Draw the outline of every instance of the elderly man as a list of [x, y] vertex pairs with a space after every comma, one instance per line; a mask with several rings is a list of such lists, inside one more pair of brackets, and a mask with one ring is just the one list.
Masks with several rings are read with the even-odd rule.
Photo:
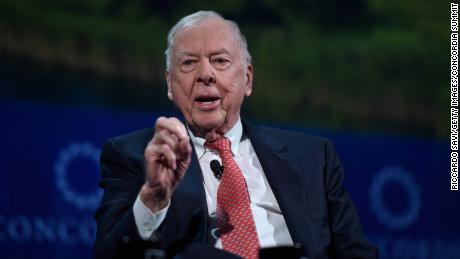
[[224, 19], [216, 13], [200, 11], [181, 19], [170, 31], [166, 50], [168, 97], [177, 107], [185, 118], [185, 123], [175, 118], [158, 118], [153, 129], [146, 129], [108, 140], [101, 155], [101, 186], [104, 190], [103, 200], [96, 214], [98, 228], [95, 249], [96, 258], [142, 257], [147, 249], [156, 248], [167, 252], [167, 257], [181, 253], [194, 244], [206, 244], [245, 258], [257, 258], [260, 248], [279, 246], [301, 246], [305, 255], [311, 258], [375, 258], [378, 251], [364, 240], [356, 211], [342, 184], [343, 170], [332, 144], [327, 140], [303, 134], [253, 126], [239, 116], [243, 99], [252, 94], [253, 68], [245, 39], [235, 23]]

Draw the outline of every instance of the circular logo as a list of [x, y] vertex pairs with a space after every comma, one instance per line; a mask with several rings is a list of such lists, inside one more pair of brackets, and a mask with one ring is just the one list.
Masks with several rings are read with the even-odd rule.
[[[410, 173], [406, 171], [401, 167], [385, 167], [375, 175], [370, 186], [369, 192], [371, 209], [374, 213], [377, 219], [377, 221], [386, 226], [392, 230], [401, 230], [406, 228], [412, 224], [417, 218], [421, 208], [422, 200], [421, 202], [420, 188]], [[400, 184], [407, 193], [409, 198], [408, 205], [405, 211], [397, 214], [389, 210], [385, 204], [383, 197], [386, 185], [395, 183]]]
[[69, 163], [74, 159], [84, 157], [98, 164], [100, 150], [95, 147], [91, 144], [87, 142], [81, 143], [73, 142], [67, 148], [60, 151], [58, 159], [54, 166], [55, 174], [55, 183], [57, 187], [63, 195], [64, 200], [74, 205], [78, 209], [95, 209], [99, 204], [102, 192], [98, 189], [92, 193], [84, 193], [73, 191], [68, 181], [68, 171]]

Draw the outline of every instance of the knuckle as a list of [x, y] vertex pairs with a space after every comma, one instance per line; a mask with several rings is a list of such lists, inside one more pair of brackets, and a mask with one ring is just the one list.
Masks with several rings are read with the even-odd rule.
[[162, 116], [161, 116], [157, 118], [155, 125], [156, 128], [160, 127], [165, 123], [166, 119], [166, 117]]
[[169, 131], [166, 129], [161, 129], [159, 132], [159, 133], [161, 137], [165, 137], [165, 136], [169, 135]]
[[152, 144], [148, 144], [144, 151], [144, 155], [145, 153], [146, 155], [152, 153], [154, 150], [154, 145]]
[[162, 134], [163, 134], [161, 130], [157, 130], [155, 133], [153, 138], [154, 142], [154, 143], [158, 143], [158, 141], [162, 138]]
[[157, 131], [154, 136], [154, 144], [156, 144], [165, 142], [165, 138], [167, 137], [168, 133], [169, 132], [165, 129], [160, 129], [162, 130]]
[[161, 144], [161, 149], [162, 147], [163, 151], [167, 152], [172, 150], [171, 149], [169, 145], [167, 144]]
[[152, 148], [157, 147], [160, 142], [161, 144], [161, 138], [159, 136], [155, 136], [153, 140], [152, 138], [152, 142], [148, 147]]
[[162, 122], [166, 120], [167, 118], [164, 116], [160, 116], [157, 118], [157, 122]]
[[175, 127], [175, 128], [179, 128], [177, 129], [181, 128], [182, 124], [182, 122], [178, 119], [174, 117], [169, 118], [171, 119], [171, 121]]
[[183, 133], [183, 129], [181, 124], [176, 124], [176, 127], [175, 127], [177, 131], [177, 132], [182, 133]]

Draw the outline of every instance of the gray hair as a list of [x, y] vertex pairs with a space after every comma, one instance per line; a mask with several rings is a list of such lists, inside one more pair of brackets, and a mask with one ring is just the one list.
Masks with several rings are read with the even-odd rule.
[[251, 64], [252, 60], [251, 56], [248, 50], [246, 38], [244, 36], [241, 32], [237, 24], [233, 21], [224, 19], [221, 15], [216, 12], [212, 11], [199, 11], [197, 12], [182, 18], [182, 19], [172, 27], [168, 34], [167, 41], [167, 49], [165, 50], [166, 62], [166, 69], [169, 71], [171, 67], [171, 56], [175, 41], [175, 37], [178, 32], [184, 29], [192, 27], [198, 25], [205, 20], [211, 18], [217, 18], [222, 20], [229, 24], [232, 29], [239, 44], [240, 56], [242, 60], [244, 66]]

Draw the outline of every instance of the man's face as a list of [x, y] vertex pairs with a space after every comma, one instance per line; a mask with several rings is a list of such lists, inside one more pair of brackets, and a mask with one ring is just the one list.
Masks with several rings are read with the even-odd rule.
[[170, 71], [166, 73], [168, 88], [168, 98], [173, 101], [183, 114], [189, 126], [195, 131], [206, 134], [211, 131], [215, 131], [221, 134], [226, 133], [235, 123], [239, 119], [240, 110], [244, 97], [250, 95], [252, 91], [252, 85], [253, 67], [249, 64], [244, 67], [241, 59], [239, 45], [230, 26], [222, 20], [211, 18], [195, 26], [179, 31], [175, 37], [175, 43], [172, 54]]

